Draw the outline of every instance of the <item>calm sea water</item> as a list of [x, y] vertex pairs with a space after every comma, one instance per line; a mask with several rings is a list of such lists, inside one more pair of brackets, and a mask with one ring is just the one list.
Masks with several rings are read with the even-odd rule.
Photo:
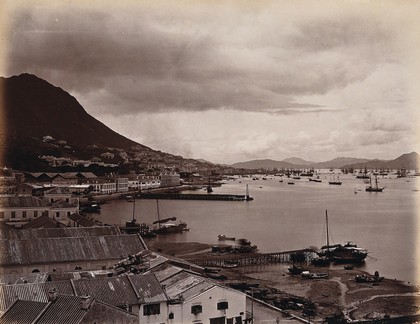
[[[286, 179], [281, 184], [279, 176], [254, 181], [250, 178], [243, 178], [228, 182], [222, 186], [214, 188], [214, 193], [237, 194], [244, 194], [247, 183], [254, 200], [249, 202], [166, 200], [159, 200], [159, 210], [161, 218], [176, 216], [180, 220], [188, 222], [189, 232], [158, 237], [156, 240], [180, 242], [199, 242], [211, 244], [221, 243], [217, 239], [218, 234], [249, 239], [262, 252], [274, 252], [305, 248], [312, 246], [321, 247], [326, 241], [326, 232], [325, 211], [328, 210], [330, 242], [353, 241], [370, 252], [362, 268], [370, 272], [379, 271], [382, 276], [420, 284], [420, 278], [417, 274], [420, 255], [419, 243], [417, 239], [419, 231], [418, 217], [420, 213], [420, 180], [416, 178], [397, 178], [393, 176], [379, 178], [379, 185], [387, 188], [381, 193], [373, 193], [365, 192], [366, 184], [353, 176], [340, 174], [341, 186], [329, 185], [330, 175], [322, 174], [322, 183], [311, 182], [304, 176], [293, 185], [288, 185]], [[104, 204], [99, 218], [103, 223], [124, 225], [133, 215], [133, 204], [121, 199]], [[138, 222], [152, 223], [157, 217], [156, 200], [137, 200], [135, 206], [135, 217]], [[207, 193], [202, 189], [201, 194]]]

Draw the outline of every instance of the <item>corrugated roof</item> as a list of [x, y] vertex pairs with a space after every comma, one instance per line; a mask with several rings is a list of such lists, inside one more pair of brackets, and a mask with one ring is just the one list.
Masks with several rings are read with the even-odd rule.
[[161, 282], [161, 284], [165, 286], [165, 290], [168, 298], [173, 299], [177, 298], [189, 289], [205, 281], [205, 278], [198, 276], [193, 275], [184, 271], [183, 271]]
[[151, 270], [155, 275], [157, 279], [161, 282], [172, 276], [173, 276], [178, 273], [182, 272], [182, 269], [168, 264], [166, 264], [159, 267], [155, 268], [154, 268]]
[[216, 286], [215, 284], [208, 280], [204, 280], [206, 281], [201, 282], [194, 286], [182, 292], [182, 296], [185, 302], [191, 299]]
[[15, 302], [12, 306], [0, 319], [0, 324], [8, 324], [12, 323], [25, 324], [31, 324], [48, 304], [44, 302], [36, 302], [19, 300]]
[[34, 207], [47, 207], [48, 205], [44, 200], [31, 196], [15, 196], [13, 197], [1, 197], [0, 200], [0, 206], [6, 208], [10, 208], [21, 207], [25, 208]]
[[140, 303], [150, 303], [164, 301], [168, 300], [162, 286], [159, 282], [154, 274], [146, 274], [144, 275], [133, 275], [128, 277], [132, 284], [139, 299]]
[[28, 240], [40, 238], [68, 237], [77, 237], [96, 236], [117, 235], [121, 235], [121, 232], [117, 226], [98, 226], [96, 227], [76, 227], [54, 228], [25, 229], [24, 230], [20, 229], [9, 228], [8, 230], [0, 231], [0, 239], [21, 240], [29, 239]]
[[77, 280], [73, 282], [77, 295], [89, 295], [102, 302], [115, 306], [134, 305], [138, 304], [138, 299], [130, 282], [126, 276], [120, 277], [110, 277], [91, 280]]
[[63, 262], [120, 259], [130, 254], [135, 254], [145, 249], [143, 243], [140, 237], [136, 235], [110, 235], [106, 236], [70, 237], [54, 238], [48, 238], [25, 240], [3, 240], [4, 248], [0, 250], [0, 265], [15, 265], [19, 264], [23, 265], [49, 263]]

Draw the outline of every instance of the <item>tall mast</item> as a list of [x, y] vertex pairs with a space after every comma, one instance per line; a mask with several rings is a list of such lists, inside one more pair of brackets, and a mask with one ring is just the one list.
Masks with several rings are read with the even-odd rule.
[[134, 194], [133, 207], [133, 212], [132, 219], [134, 223], [135, 221], [135, 199], [136, 201], [135, 196]]
[[158, 222], [159, 229], [161, 226], [160, 219], [159, 210], [158, 199], [156, 199], [157, 209], [157, 213], [159, 224]]
[[326, 230], [327, 236], [326, 234], [327, 238], [327, 250], [329, 253], [329, 234], [328, 219], [328, 214], [326, 209]]

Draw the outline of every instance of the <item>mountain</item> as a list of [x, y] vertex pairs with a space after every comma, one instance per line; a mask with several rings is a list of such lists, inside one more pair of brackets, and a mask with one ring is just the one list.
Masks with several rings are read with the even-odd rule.
[[67, 142], [70, 146], [74, 145], [81, 146], [94, 145], [127, 149], [133, 145], [138, 146], [139, 144], [115, 132], [88, 114], [75, 98], [62, 89], [54, 86], [42, 79], [30, 74], [23, 74], [7, 78], [0, 78], [1, 96], [3, 100], [2, 112], [6, 122], [6, 129], [0, 130], [2, 136], [9, 140], [16, 137], [41, 139], [47, 135]]
[[275, 168], [280, 169], [284, 168], [285, 169], [289, 169], [294, 167], [294, 165], [290, 163], [281, 161], [277, 161], [269, 159], [263, 159], [259, 160], [254, 160], [245, 162], [241, 162], [235, 163], [231, 165], [233, 168], [254, 169], [273, 169]]
[[302, 165], [300, 166], [311, 165], [315, 163], [316, 162], [307, 161], [300, 158], [294, 157], [290, 157], [292, 158], [287, 158], [283, 160], [282, 161], [282, 162], [286, 162], [291, 164], [294, 165]]
[[366, 168], [371, 169], [397, 169], [404, 168], [413, 170], [419, 168], [419, 155], [415, 152], [403, 155], [393, 160], [388, 160], [368, 159], [344, 157], [338, 157], [328, 161], [309, 164], [293, 164], [284, 161], [308, 162], [307, 161], [297, 158], [286, 159], [282, 161], [268, 160], [255, 160], [243, 162], [239, 162], [232, 165], [233, 168], [256, 169], [271, 169], [275, 168], [280, 169], [306, 169], [310, 168], [317, 169], [327, 169], [331, 168], [340, 169], [347, 168], [362, 169]]
[[[191, 169], [208, 169], [208, 164], [158, 151], [135, 142], [117, 133], [87, 113], [75, 98], [65, 91], [34, 75], [28, 74], [23, 74], [7, 78], [0, 77], [0, 154], [0, 166], [6, 166], [10, 168], [25, 171], [55, 171], [62, 167], [66, 171], [74, 171], [75, 167], [86, 171], [86, 165], [92, 168], [92, 172], [112, 172], [127, 173], [129, 169], [134, 167], [138, 170], [161, 170], [167, 166], [176, 167], [187, 165]], [[103, 153], [107, 153], [109, 158], [102, 157]], [[81, 160], [89, 161], [89, 163], [77, 162]]]
[[360, 163], [365, 163], [370, 160], [366, 159], [357, 158], [343, 157], [338, 157], [328, 161], [311, 164], [310, 166], [315, 169], [322, 169], [337, 168], [339, 169], [343, 167], [343, 166]]
[[376, 159], [372, 160], [362, 163], [356, 163], [343, 166], [345, 168], [364, 169], [365, 167], [368, 169], [388, 169], [397, 170], [403, 168], [410, 170], [418, 169], [420, 167], [420, 163], [419, 154], [415, 152], [410, 153], [401, 155], [401, 156], [393, 160], [380, 160]]

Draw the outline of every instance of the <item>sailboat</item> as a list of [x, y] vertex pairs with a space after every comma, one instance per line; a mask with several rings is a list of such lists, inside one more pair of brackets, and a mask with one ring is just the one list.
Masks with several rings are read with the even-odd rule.
[[183, 222], [175, 223], [174, 221], [178, 218], [174, 217], [160, 219], [159, 209], [159, 205], [158, 200], [156, 200], [158, 220], [154, 221], [153, 224], [157, 224], [159, 226], [153, 230], [157, 234], [158, 234], [181, 233], [185, 231], [190, 231], [187, 227], [187, 223]]
[[329, 180], [329, 184], [332, 185], [342, 185], [342, 183], [339, 179], [339, 177], [338, 175], [336, 180], [334, 175], [333, 178], [330, 182]]
[[327, 209], [326, 211], [327, 243], [325, 246], [321, 247], [321, 251], [317, 253], [320, 257], [324, 257], [332, 261], [343, 263], [353, 263], [362, 262], [366, 257], [368, 253], [367, 250], [358, 247], [355, 243], [351, 242], [347, 242], [344, 244], [336, 244], [330, 245], [329, 239], [328, 216]]
[[133, 208], [132, 217], [131, 221], [127, 221], [125, 227], [120, 229], [122, 229], [126, 234], [139, 234], [144, 237], [155, 237], [156, 233], [150, 229], [149, 225], [148, 225], [144, 223], [140, 224], [136, 222], [135, 215], [135, 198], [133, 198]]
[[370, 178], [370, 186], [366, 187], [366, 189], [364, 189], [368, 192], [381, 192], [383, 191], [385, 187], [378, 187], [378, 183], [377, 176], [375, 176], [375, 187], [372, 186], [372, 182], [370, 177], [369, 180]]

